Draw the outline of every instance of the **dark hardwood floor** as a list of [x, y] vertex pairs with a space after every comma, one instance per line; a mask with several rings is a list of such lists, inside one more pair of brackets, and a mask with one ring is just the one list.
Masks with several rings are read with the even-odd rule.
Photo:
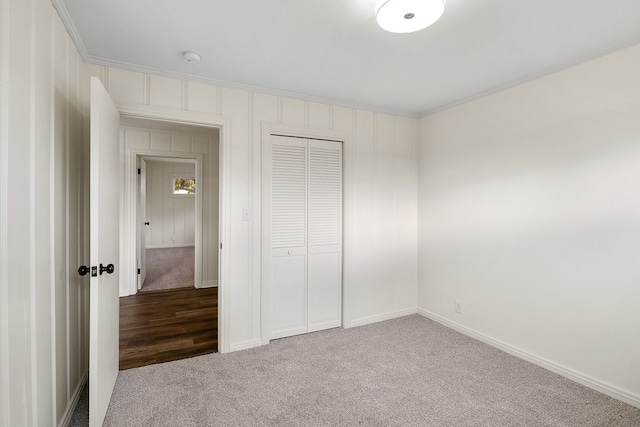
[[217, 352], [218, 340], [217, 328], [218, 308], [217, 288], [198, 289], [194, 288], [185, 288], [181, 289], [143, 292], [133, 296], [120, 298], [120, 370], [186, 358], [210, 353]]

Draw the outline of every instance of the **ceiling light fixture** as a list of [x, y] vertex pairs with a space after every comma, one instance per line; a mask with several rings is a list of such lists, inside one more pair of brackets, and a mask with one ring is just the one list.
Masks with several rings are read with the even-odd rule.
[[445, 6], [445, 0], [376, 0], [376, 19], [381, 28], [387, 31], [397, 33], [408, 33], [421, 30], [433, 24], [442, 16]]

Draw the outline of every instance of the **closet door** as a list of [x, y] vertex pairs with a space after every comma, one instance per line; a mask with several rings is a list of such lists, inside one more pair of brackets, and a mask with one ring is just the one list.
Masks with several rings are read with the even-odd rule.
[[271, 312], [272, 338], [278, 338], [307, 332], [306, 322], [307, 239], [307, 141], [302, 139], [279, 137], [272, 137], [271, 152], [271, 189], [270, 193], [271, 211], [270, 249], [271, 253]]
[[277, 338], [341, 326], [342, 266], [342, 144], [337, 142], [313, 140], [289, 137], [271, 136], [265, 150], [265, 212], [268, 216], [265, 225], [266, 243], [264, 248], [267, 261], [265, 277], [268, 282], [270, 338]]
[[308, 332], [341, 326], [342, 266], [342, 144], [336, 142], [309, 140], [308, 145], [308, 290], [307, 304], [308, 314], [307, 328]]

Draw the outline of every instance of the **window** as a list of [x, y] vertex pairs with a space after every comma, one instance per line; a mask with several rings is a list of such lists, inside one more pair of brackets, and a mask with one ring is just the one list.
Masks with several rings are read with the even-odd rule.
[[195, 195], [196, 189], [196, 183], [195, 178], [188, 176], [180, 175], [172, 175], [172, 195], [178, 196], [182, 196]]

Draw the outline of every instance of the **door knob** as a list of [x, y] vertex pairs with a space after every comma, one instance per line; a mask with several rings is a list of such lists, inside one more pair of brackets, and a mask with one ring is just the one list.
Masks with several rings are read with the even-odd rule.
[[148, 222], [144, 222], [144, 225], [148, 225], [151, 223]]
[[90, 268], [84, 265], [83, 265], [79, 267], [77, 271], [80, 276], [84, 276], [90, 272]]
[[100, 264], [100, 275], [101, 275], [105, 272], [108, 274], [112, 274], [115, 270], [115, 268], [113, 264], [108, 264], [107, 266], [103, 266], [103, 264]]

